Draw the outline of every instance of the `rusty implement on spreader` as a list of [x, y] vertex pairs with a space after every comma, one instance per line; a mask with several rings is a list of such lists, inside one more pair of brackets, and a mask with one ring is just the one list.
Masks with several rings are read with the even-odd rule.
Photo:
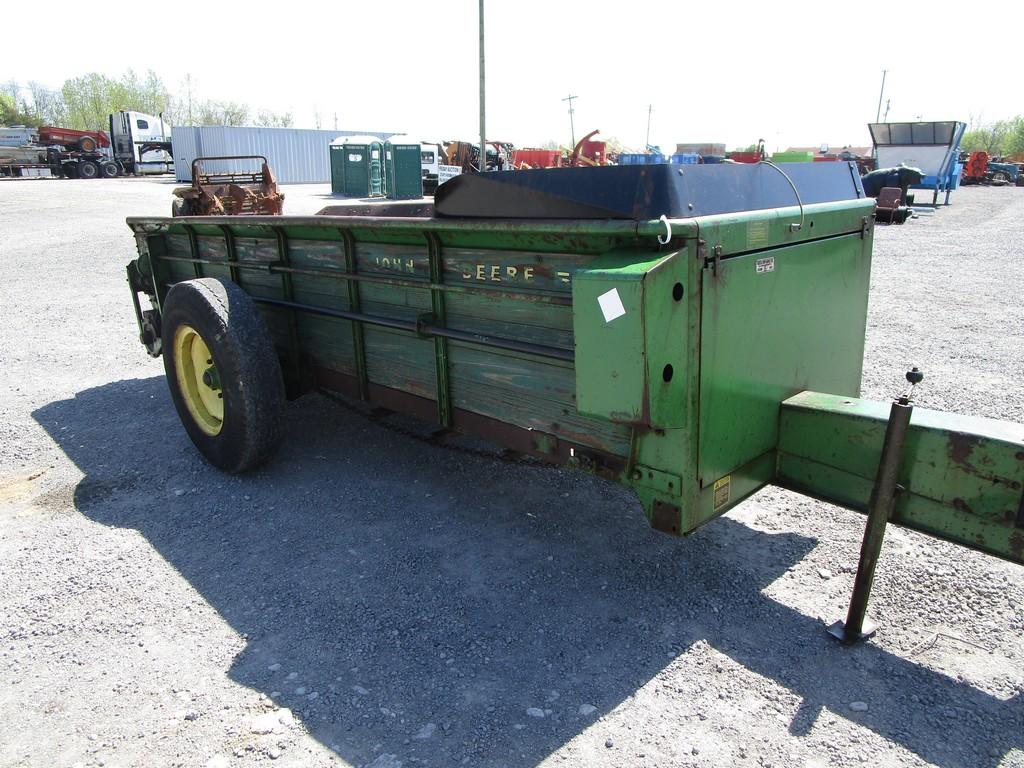
[[[266, 158], [260, 155], [248, 156], [197, 157], [192, 163], [192, 186], [179, 188], [173, 192], [176, 197], [172, 205], [172, 216], [223, 215], [282, 215], [284, 196], [279, 190], [275, 178]], [[225, 171], [210, 171], [204, 168], [205, 163], [250, 161], [261, 162], [261, 169], [255, 172], [233, 170]]]

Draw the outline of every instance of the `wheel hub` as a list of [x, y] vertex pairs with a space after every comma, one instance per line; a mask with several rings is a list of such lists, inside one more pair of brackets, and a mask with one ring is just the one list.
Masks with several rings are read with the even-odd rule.
[[174, 345], [174, 363], [180, 391], [190, 414], [202, 431], [211, 436], [219, 434], [223, 425], [224, 415], [223, 395], [218, 373], [208, 346], [198, 332], [190, 325], [183, 325], [175, 332]]

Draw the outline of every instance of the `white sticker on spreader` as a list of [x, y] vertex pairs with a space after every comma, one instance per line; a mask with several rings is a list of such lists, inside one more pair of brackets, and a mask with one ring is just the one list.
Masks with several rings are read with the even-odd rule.
[[617, 289], [614, 288], [609, 291], [599, 296], [598, 301], [606, 323], [626, 314], [626, 312]]
[[763, 273], [774, 272], [775, 266], [774, 257], [768, 257], [764, 258], [756, 259], [756, 273], [760, 274]]

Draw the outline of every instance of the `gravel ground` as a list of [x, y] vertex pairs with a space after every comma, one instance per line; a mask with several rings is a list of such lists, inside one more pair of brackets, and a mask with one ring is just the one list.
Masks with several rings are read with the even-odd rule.
[[[843, 649], [822, 628], [846, 609], [864, 518], [787, 492], [769, 488], [685, 541], [649, 530], [636, 501], [623, 489], [581, 474], [432, 446], [317, 396], [288, 405], [289, 438], [276, 461], [261, 471], [231, 479], [204, 465], [180, 426], [164, 384], [162, 366], [139, 346], [123, 268], [134, 252], [124, 216], [166, 213], [171, 183], [150, 180], [0, 181], [0, 766], [460, 766], [598, 765], [603, 766], [1024, 766], [1024, 569], [899, 529], [889, 529], [871, 607], [883, 630], [867, 645]], [[920, 405], [1024, 422], [1024, 308], [1024, 189], [972, 188], [953, 193], [953, 206], [897, 227], [877, 228], [863, 394], [881, 399], [897, 393], [910, 363], [925, 369]], [[325, 187], [290, 187], [286, 210], [313, 212], [324, 203]]]

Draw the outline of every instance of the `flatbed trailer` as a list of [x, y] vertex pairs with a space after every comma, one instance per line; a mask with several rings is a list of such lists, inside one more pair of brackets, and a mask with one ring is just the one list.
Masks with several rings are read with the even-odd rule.
[[634, 489], [652, 527], [677, 536], [690, 533], [771, 483], [870, 514], [846, 640], [858, 639], [884, 524], [893, 522], [1015, 562], [1024, 564], [1024, 426], [916, 409], [908, 392], [889, 404], [859, 399], [871, 261], [874, 201], [866, 198], [852, 163], [762, 164], [532, 170], [458, 177], [439, 188], [434, 208], [386, 206], [380, 214], [257, 217], [129, 218], [139, 255], [127, 268], [141, 338], [151, 355], [163, 354], [172, 396], [189, 436], [209, 461], [231, 472], [263, 462], [282, 436], [281, 401], [312, 391], [329, 392], [426, 419], [440, 430], [479, 435], [514, 451], [598, 474]]

